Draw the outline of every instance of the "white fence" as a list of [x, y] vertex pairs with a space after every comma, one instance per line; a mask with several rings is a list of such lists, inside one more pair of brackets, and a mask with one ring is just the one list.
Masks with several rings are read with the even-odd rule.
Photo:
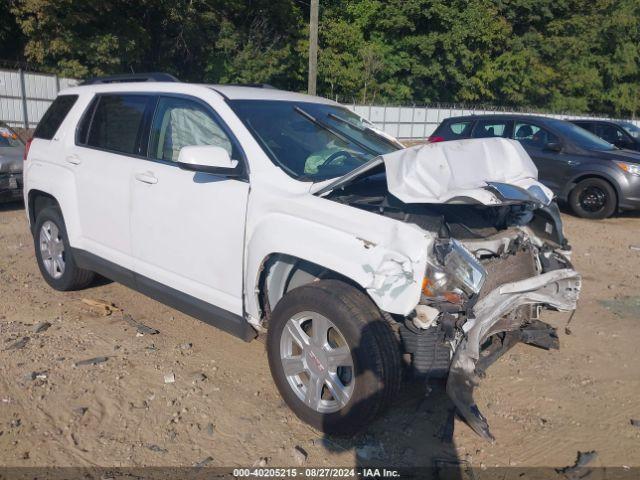
[[[532, 111], [510, 111], [503, 109], [476, 109], [435, 106], [418, 107], [374, 106], [349, 105], [350, 109], [394, 137], [405, 140], [418, 139], [423, 139], [432, 134], [435, 129], [444, 119], [458, 116], [492, 114], [498, 113], [505, 114], [511, 113], [541, 115], [561, 119], [595, 118], [588, 116], [561, 114], [551, 114]], [[636, 125], [640, 127], [640, 120], [628, 120]]]
[[[28, 73], [21, 70], [0, 70], [0, 119], [13, 127], [34, 128], [52, 101], [60, 90], [77, 84], [78, 80], [42, 74]], [[431, 134], [443, 119], [455, 116], [495, 113], [499, 110], [486, 109], [475, 109], [435, 106], [414, 107], [348, 105], [350, 109], [367, 119], [392, 136], [402, 139], [423, 139]], [[561, 114], [543, 114], [558, 118], [589, 118]], [[509, 112], [500, 109], [498, 113], [539, 113], [534, 111]], [[636, 125], [640, 126], [640, 121], [633, 121]]]
[[77, 80], [50, 75], [30, 73], [19, 70], [0, 70], [0, 120], [5, 122], [11, 126], [26, 128], [34, 128], [48, 107], [61, 89], [78, 84]]

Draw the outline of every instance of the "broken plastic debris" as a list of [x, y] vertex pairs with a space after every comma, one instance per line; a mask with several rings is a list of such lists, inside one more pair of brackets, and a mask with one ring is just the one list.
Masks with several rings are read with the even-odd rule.
[[35, 332], [33, 333], [41, 333], [47, 330], [51, 327], [51, 323], [47, 322], [41, 322], [35, 326], [33, 331]]
[[144, 334], [153, 335], [160, 333], [159, 330], [147, 326], [135, 320], [134, 320], [132, 316], [128, 314], [124, 314], [123, 317], [126, 322], [132, 326], [135, 327], [138, 333], [144, 335]]
[[199, 468], [203, 467], [207, 465], [211, 462], [213, 461], [213, 457], [209, 456], [204, 459], [194, 464], [194, 467]]
[[109, 358], [105, 356], [100, 356], [98, 357], [92, 358], [80, 361], [75, 363], [74, 366], [78, 367], [79, 366], [94, 365], [106, 362]]
[[20, 349], [24, 348], [29, 341], [31, 337], [24, 337], [19, 340], [15, 342], [11, 345], [4, 350], [13, 350]]

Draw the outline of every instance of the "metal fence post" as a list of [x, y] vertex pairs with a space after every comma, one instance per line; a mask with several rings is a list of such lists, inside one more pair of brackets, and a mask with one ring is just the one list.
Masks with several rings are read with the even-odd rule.
[[23, 114], [23, 121], [25, 130], [28, 130], [29, 126], [28, 114], [27, 107], [27, 102], [25, 82], [24, 73], [23, 69], [19, 69], [19, 73], [21, 90], [21, 95]]

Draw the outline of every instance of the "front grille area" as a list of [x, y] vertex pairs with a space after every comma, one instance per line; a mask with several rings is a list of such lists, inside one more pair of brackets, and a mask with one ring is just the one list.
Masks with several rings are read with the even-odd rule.
[[524, 247], [513, 254], [504, 256], [497, 258], [492, 258], [481, 262], [487, 273], [487, 278], [479, 294], [479, 300], [493, 290], [503, 284], [523, 280], [537, 275], [535, 252], [531, 247]]

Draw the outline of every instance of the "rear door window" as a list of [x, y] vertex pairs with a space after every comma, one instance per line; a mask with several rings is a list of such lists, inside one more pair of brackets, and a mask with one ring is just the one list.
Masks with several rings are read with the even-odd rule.
[[[144, 155], [143, 147], [146, 142], [141, 141], [143, 134], [146, 114], [156, 101], [156, 97], [142, 94], [108, 94], [100, 95], [88, 120], [90, 124], [86, 144], [88, 146], [124, 154]], [[81, 132], [86, 128], [83, 123], [80, 128]]]
[[538, 126], [537, 125], [525, 122], [516, 122], [514, 130], [514, 139], [519, 141], [522, 145], [538, 148], [544, 148], [547, 144], [559, 142], [559, 138], [547, 130]]
[[78, 95], [59, 95], [54, 101], [45, 113], [38, 124], [34, 133], [34, 138], [39, 138], [49, 140], [53, 139], [55, 134], [78, 98]]
[[506, 138], [510, 136], [512, 122], [508, 120], [484, 119], [479, 119], [473, 131], [472, 138], [484, 138], [499, 137]]

